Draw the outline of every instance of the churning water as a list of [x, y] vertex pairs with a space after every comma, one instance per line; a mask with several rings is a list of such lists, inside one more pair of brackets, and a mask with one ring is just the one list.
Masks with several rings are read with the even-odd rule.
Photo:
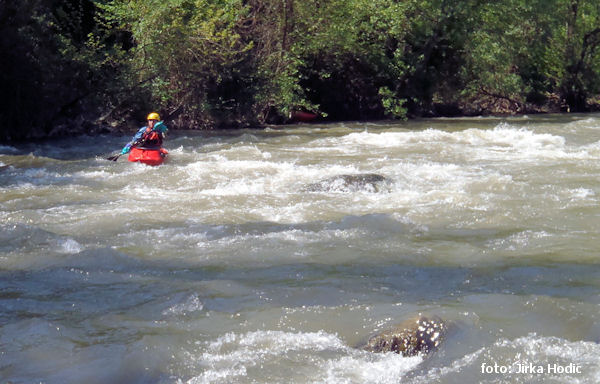
[[[121, 159], [115, 163], [104, 159], [124, 145], [130, 137], [88, 137], [0, 147], [0, 382], [25, 383], [594, 383], [600, 382], [600, 115], [554, 116], [513, 118], [436, 119], [401, 123], [366, 123], [298, 126], [216, 133], [175, 132], [165, 144], [171, 156], [163, 166], [151, 167]], [[405, 357], [393, 354], [375, 354], [354, 348], [366, 338], [419, 313], [437, 315], [452, 326], [440, 348], [429, 356]]]

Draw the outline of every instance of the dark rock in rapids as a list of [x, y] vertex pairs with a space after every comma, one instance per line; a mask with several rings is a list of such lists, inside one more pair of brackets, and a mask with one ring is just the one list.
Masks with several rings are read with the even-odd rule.
[[381, 175], [370, 173], [358, 174], [348, 175], [344, 174], [331, 177], [309, 185], [304, 188], [305, 191], [310, 192], [356, 192], [360, 191], [369, 192], [379, 192], [390, 191], [390, 187], [391, 181], [387, 178]]
[[370, 352], [394, 352], [407, 357], [418, 355], [425, 355], [437, 349], [447, 334], [448, 326], [443, 320], [436, 316], [427, 317], [420, 315], [415, 318], [412, 318], [396, 326], [392, 329], [381, 333], [371, 337], [363, 349]]

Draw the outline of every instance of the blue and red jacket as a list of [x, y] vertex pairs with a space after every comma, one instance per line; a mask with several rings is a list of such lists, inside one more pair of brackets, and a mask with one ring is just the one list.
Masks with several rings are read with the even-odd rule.
[[168, 130], [167, 126], [161, 121], [156, 123], [152, 129], [146, 126], [142, 127], [138, 131], [133, 137], [131, 141], [122, 149], [121, 153], [124, 154], [129, 152], [132, 147], [144, 147], [159, 148], [162, 146], [162, 142]]

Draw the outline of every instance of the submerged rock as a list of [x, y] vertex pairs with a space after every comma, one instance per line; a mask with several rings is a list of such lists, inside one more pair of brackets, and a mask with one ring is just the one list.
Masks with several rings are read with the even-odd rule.
[[360, 191], [367, 192], [389, 192], [391, 181], [382, 175], [370, 173], [358, 174], [348, 175], [344, 174], [331, 177], [309, 185], [303, 190], [310, 192], [356, 192]]
[[372, 352], [394, 352], [402, 355], [406, 357], [418, 355], [426, 355], [438, 348], [438, 347], [445, 337], [447, 333], [448, 326], [443, 320], [436, 316], [428, 317], [420, 315], [415, 318], [410, 319], [398, 325], [391, 330], [383, 332], [370, 338], [366, 345], [362, 349]]

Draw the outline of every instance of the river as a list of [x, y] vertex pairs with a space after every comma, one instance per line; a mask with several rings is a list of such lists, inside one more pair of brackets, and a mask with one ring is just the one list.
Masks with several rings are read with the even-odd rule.
[[[167, 163], [155, 168], [122, 159], [115, 162], [104, 160], [130, 140], [123, 136], [81, 137], [41, 142], [0, 146], [0, 383], [36, 383], [596, 383], [600, 381], [600, 115], [531, 115], [511, 118], [466, 118], [387, 122], [297, 125], [256, 130], [205, 132], [172, 132], [165, 144], [170, 153]], [[429, 356], [405, 357], [394, 354], [375, 354], [355, 348], [370, 336], [420, 313], [438, 316], [452, 326], [440, 348]], [[384, 181], [374, 185], [344, 184], [336, 175], [377, 174]], [[526, 370], [518, 367], [542, 367], [543, 372]]]

